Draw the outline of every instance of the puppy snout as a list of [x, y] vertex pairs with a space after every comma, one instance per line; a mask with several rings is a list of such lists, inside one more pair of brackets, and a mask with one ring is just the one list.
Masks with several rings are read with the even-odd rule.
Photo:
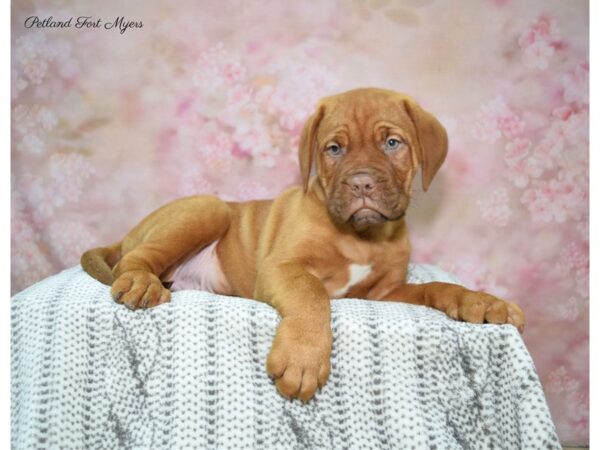
[[375, 179], [371, 176], [367, 174], [363, 173], [351, 175], [348, 180], [348, 184], [355, 195], [360, 196], [368, 195], [374, 191], [376, 183]]

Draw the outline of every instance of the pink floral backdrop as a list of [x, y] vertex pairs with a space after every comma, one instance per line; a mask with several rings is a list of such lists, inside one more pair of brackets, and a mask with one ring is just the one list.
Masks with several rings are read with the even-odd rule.
[[[417, 182], [409, 218], [416, 262], [435, 263], [457, 274], [468, 286], [519, 301], [530, 320], [523, 336], [539, 372], [562, 443], [588, 443], [588, 77], [588, 6], [586, 1], [541, 0], [531, 1], [338, 0], [311, 2], [220, 0], [165, 2], [97, 2], [13, 0], [12, 79], [12, 286], [13, 293], [76, 263], [84, 249], [117, 240], [148, 212], [173, 198], [205, 192], [240, 200], [273, 196], [299, 180], [295, 154], [301, 128], [319, 97], [359, 86], [387, 87], [412, 94], [446, 126], [450, 139], [449, 157], [429, 192], [422, 193]], [[120, 16], [143, 23], [143, 27], [127, 29], [24, 28], [24, 19], [33, 15], [58, 19], [88, 15], [108, 23]]]

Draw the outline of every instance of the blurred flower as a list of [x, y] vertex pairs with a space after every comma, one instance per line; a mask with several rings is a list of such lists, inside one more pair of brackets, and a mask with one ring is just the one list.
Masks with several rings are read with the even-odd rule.
[[543, 173], [544, 167], [542, 160], [534, 156], [530, 156], [530, 157], [516, 161], [515, 160], [511, 161], [512, 166], [506, 171], [506, 177], [518, 188], [524, 188], [529, 185], [530, 179], [539, 177]]
[[537, 20], [529, 27], [522, 32], [519, 38], [518, 43], [523, 52], [523, 56], [526, 63], [531, 67], [543, 70], [548, 69], [548, 59], [555, 53], [555, 46], [558, 40], [558, 33], [555, 21], [547, 17], [542, 17]]
[[565, 102], [583, 105], [589, 104], [589, 62], [580, 62], [569, 72], [562, 76], [562, 83], [564, 90], [563, 98]]
[[589, 253], [587, 244], [581, 242], [572, 242], [565, 246], [560, 252], [557, 264], [561, 269], [562, 271], [567, 272], [578, 269], [588, 267], [589, 263]]
[[13, 65], [11, 69], [11, 99], [14, 100], [19, 96], [21, 92], [27, 88], [29, 84], [18, 70], [16, 70]]
[[206, 195], [218, 195], [218, 191], [216, 186], [208, 180], [208, 177], [197, 166], [190, 166], [180, 174], [178, 186], [178, 192], [179, 196]]
[[510, 139], [514, 138], [523, 132], [525, 128], [525, 123], [518, 115], [514, 113], [501, 96], [497, 97], [485, 104], [481, 105], [479, 112], [477, 114], [476, 121], [472, 129], [473, 137], [484, 142], [494, 142], [503, 136]]
[[200, 55], [196, 64], [194, 82], [198, 87], [205, 89], [209, 92], [222, 88], [223, 86], [239, 82], [246, 76], [247, 71], [240, 61], [227, 51], [223, 43], [220, 42], [205, 51]]
[[511, 215], [511, 210], [509, 204], [508, 191], [503, 187], [498, 187], [489, 195], [484, 199], [476, 201], [482, 217], [486, 222], [491, 223], [499, 227], [503, 227], [506, 226]]
[[62, 207], [66, 204], [77, 202], [94, 170], [88, 160], [80, 155], [72, 153], [55, 153], [50, 156], [45, 173], [41, 176], [37, 176], [31, 173], [23, 173], [17, 181], [18, 189], [22, 192], [26, 201], [35, 206], [32, 211], [33, 217], [36, 221], [43, 222], [51, 217], [57, 209]]
[[571, 377], [567, 370], [565, 366], [560, 366], [549, 374], [546, 381], [545, 386], [547, 392], [554, 393], [572, 392], [576, 391], [579, 387], [578, 381]]
[[30, 33], [16, 38], [13, 50], [13, 65], [24, 75], [26, 80], [33, 84], [39, 84], [45, 76], [48, 68], [48, 65], [52, 58], [53, 53], [47, 42], [42, 34], [34, 33]]
[[34, 283], [47, 276], [51, 275], [54, 270], [52, 264], [41, 249], [39, 244], [43, 236], [35, 229], [30, 215], [27, 210], [27, 204], [18, 189], [16, 181], [12, 185], [11, 202], [11, 277], [13, 277], [13, 283], [17, 283], [18, 286], [27, 286]]
[[575, 275], [575, 292], [582, 297], [586, 298], [589, 302], [589, 266], [585, 266], [576, 270]]
[[529, 150], [531, 147], [531, 142], [529, 139], [517, 138], [516, 139], [507, 143], [505, 148], [505, 152], [504, 159], [506, 163], [509, 167], [515, 167], [517, 163], [529, 154]]
[[588, 146], [587, 126], [588, 120], [587, 113], [574, 111], [564, 108], [552, 112], [559, 117], [552, 121], [550, 127], [544, 130], [542, 138], [538, 145], [535, 147], [533, 152], [540, 160], [545, 161], [546, 168], [550, 168], [567, 167], [577, 172], [581, 173], [587, 171], [587, 152], [582, 150]]
[[554, 311], [557, 317], [568, 321], [575, 321], [579, 317], [580, 313], [580, 305], [582, 302], [575, 297], [572, 296], [558, 305]]
[[47, 152], [47, 144], [49, 140], [48, 134], [56, 127], [58, 120], [54, 112], [43, 106], [37, 105], [29, 106], [20, 104], [13, 108], [12, 122], [15, 133], [14, 139], [18, 142], [17, 147], [19, 150], [32, 155], [41, 155]]
[[584, 393], [579, 391], [567, 391], [565, 403], [567, 407], [567, 412], [570, 422], [576, 423], [585, 420], [586, 424], [589, 419], [589, 400], [588, 396]]
[[578, 220], [582, 218], [586, 212], [588, 199], [587, 189], [574, 182], [570, 177], [566, 176], [555, 179], [544, 180], [537, 183], [535, 187], [531, 187], [524, 192], [521, 198], [521, 202], [526, 205], [534, 220], [540, 222], [549, 222], [553, 220], [559, 223], [565, 222], [568, 218]]
[[98, 245], [97, 237], [89, 228], [79, 222], [67, 221], [62, 221], [58, 220], [49, 224], [46, 230], [51, 251], [56, 259], [66, 266], [77, 265], [83, 252]]
[[338, 81], [326, 70], [322, 64], [309, 63], [305, 60], [289, 56], [275, 60], [266, 69], [267, 75], [278, 78], [278, 83], [271, 89], [262, 92], [259, 98], [268, 111], [278, 117], [279, 125], [285, 130], [293, 130], [301, 126], [308, 117], [314, 110], [317, 101], [324, 96], [333, 93]]

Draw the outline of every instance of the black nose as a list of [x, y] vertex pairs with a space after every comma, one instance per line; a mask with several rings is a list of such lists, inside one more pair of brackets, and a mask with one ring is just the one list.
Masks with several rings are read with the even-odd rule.
[[352, 190], [356, 195], [365, 195], [369, 194], [374, 190], [375, 184], [375, 180], [371, 176], [367, 174], [362, 173], [354, 175], [349, 178], [348, 183]]

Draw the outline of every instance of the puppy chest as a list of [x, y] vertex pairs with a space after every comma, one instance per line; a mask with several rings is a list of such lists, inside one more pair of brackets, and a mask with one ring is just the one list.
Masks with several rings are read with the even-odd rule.
[[349, 292], [356, 292], [357, 288], [364, 287], [368, 291], [369, 280], [373, 278], [374, 273], [372, 264], [360, 264], [350, 263], [345, 269], [341, 268], [335, 275], [330, 277], [323, 282], [331, 298], [342, 298], [348, 295]]
[[190, 289], [208, 291], [208, 292], [227, 295], [229, 292], [230, 288], [220, 263], [217, 252], [218, 240], [206, 247], [176, 268], [172, 275], [169, 277], [172, 282], [171, 289], [173, 291]]

